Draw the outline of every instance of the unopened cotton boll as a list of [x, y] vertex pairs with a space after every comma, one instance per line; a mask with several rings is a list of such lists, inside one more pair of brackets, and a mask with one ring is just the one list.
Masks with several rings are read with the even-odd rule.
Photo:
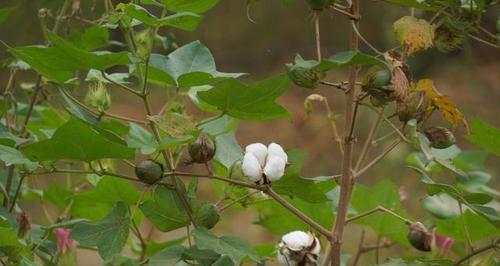
[[251, 153], [245, 153], [242, 164], [241, 169], [242, 167], [243, 174], [251, 180], [255, 182], [259, 181], [262, 177], [262, 169], [260, 164], [256, 157]]
[[276, 181], [280, 179], [284, 174], [286, 163], [281, 157], [272, 155], [274, 156], [268, 156], [266, 163], [266, 164], [263, 171], [269, 181]]
[[252, 153], [258, 161], [262, 168], [263, 167], [264, 167], [268, 153], [268, 149], [264, 144], [260, 143], [255, 143], [247, 146], [246, 145], [245, 152], [246, 153]]
[[281, 240], [278, 244], [278, 260], [281, 265], [291, 266], [304, 265], [309, 266], [316, 265], [318, 256], [321, 250], [320, 242], [317, 237], [312, 234], [301, 231], [293, 231], [283, 236]]
[[269, 144], [267, 151], [269, 157], [270, 156], [277, 156], [281, 158], [285, 161], [285, 164], [288, 160], [288, 157], [286, 153], [282, 147], [278, 144], [274, 143]]

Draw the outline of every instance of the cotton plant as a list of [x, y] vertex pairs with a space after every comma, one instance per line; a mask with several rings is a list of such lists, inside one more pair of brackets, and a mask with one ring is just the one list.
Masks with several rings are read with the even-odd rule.
[[269, 144], [267, 147], [261, 143], [254, 143], [246, 146], [244, 155], [241, 166], [243, 175], [253, 182], [265, 184], [276, 181], [283, 177], [288, 160], [288, 156], [284, 150], [279, 144], [273, 143]]
[[321, 250], [321, 246], [319, 240], [316, 236], [310, 232], [297, 231], [293, 231], [284, 235], [283, 235], [277, 246], [277, 257], [278, 261], [281, 265], [290, 266], [304, 265], [307, 266], [317, 265], [317, 261], [319, 254]]

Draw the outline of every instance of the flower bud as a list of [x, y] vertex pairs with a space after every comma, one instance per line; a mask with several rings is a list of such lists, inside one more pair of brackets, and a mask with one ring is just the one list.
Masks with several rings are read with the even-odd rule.
[[370, 95], [370, 100], [373, 106], [380, 106], [384, 105], [388, 102], [393, 100], [392, 91], [386, 87], [390, 84], [391, 78], [391, 73], [388, 69], [384, 68], [376, 67], [372, 67], [368, 72], [365, 77], [362, 83], [362, 90], [366, 92]]
[[109, 109], [109, 108], [111, 104], [111, 100], [110, 95], [106, 88], [104, 83], [102, 82], [96, 82], [90, 87], [87, 94], [85, 98], [85, 103], [93, 107], [98, 109], [101, 112], [106, 110]]
[[136, 165], [135, 169], [135, 173], [138, 178], [145, 183], [149, 184], [153, 184], [160, 180], [162, 178], [163, 174], [163, 165], [153, 160], [148, 159], [148, 160], [141, 161], [141, 162]]
[[307, 265], [309, 266], [316, 265], [318, 256], [321, 250], [320, 242], [313, 234], [309, 232], [297, 231], [293, 231], [283, 236], [278, 245], [278, 260], [281, 265]]
[[407, 237], [408, 241], [410, 242], [413, 247], [421, 251], [431, 251], [431, 249], [433, 237], [431, 232], [429, 232], [423, 224], [419, 222], [415, 222], [410, 225], [409, 230]]
[[230, 167], [228, 176], [232, 179], [237, 179], [241, 180], [244, 179], [244, 175], [245, 176], [242, 169], [242, 160], [236, 160]]
[[205, 204], [200, 207], [200, 208], [196, 213], [194, 219], [197, 226], [203, 226], [209, 229], [213, 228], [219, 221], [220, 220], [220, 216], [218, 208], [213, 204]]
[[319, 64], [315, 61], [304, 61], [300, 56], [296, 56], [293, 63], [286, 64], [286, 69], [289, 79], [295, 84], [301, 87], [310, 89], [314, 89], [318, 86], [321, 79], [325, 77], [324, 71], [314, 68], [314, 64]]
[[24, 211], [20, 213], [19, 213], [16, 218], [18, 226], [18, 237], [23, 238], [26, 234], [31, 228], [31, 224], [29, 220], [29, 218], [26, 212]]
[[78, 265], [77, 262], [76, 254], [77, 242], [70, 238], [71, 229], [65, 228], [55, 228], [55, 233], [57, 241], [58, 259], [58, 265], [70, 266], [74, 266]]
[[454, 136], [452, 132], [446, 128], [444, 127], [431, 127], [426, 129], [425, 129], [424, 133], [431, 143], [431, 147], [438, 149], [445, 149], [455, 144], [456, 141]]
[[198, 163], [205, 163], [211, 160], [214, 156], [216, 152], [216, 146], [213, 140], [211, 140], [208, 136], [204, 134], [200, 134], [194, 143], [191, 143], [188, 147], [188, 151], [191, 158], [191, 162]]

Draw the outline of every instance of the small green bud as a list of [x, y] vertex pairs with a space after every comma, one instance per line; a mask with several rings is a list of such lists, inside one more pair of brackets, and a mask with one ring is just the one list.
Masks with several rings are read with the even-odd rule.
[[431, 143], [431, 147], [438, 149], [445, 149], [455, 144], [456, 141], [454, 136], [452, 132], [446, 128], [444, 127], [431, 127], [426, 129], [425, 129], [424, 133]]
[[153, 184], [160, 180], [162, 178], [163, 174], [163, 168], [162, 164], [150, 159], [147, 159], [137, 164], [135, 168], [135, 173], [138, 178], [142, 181], [148, 184]]
[[409, 230], [407, 237], [408, 241], [410, 242], [413, 247], [421, 251], [427, 251], [425, 252], [431, 251], [432, 242], [433, 238], [432, 233], [430, 233], [422, 223], [418, 222], [414, 222], [414, 223], [410, 225]]
[[200, 134], [195, 142], [191, 143], [188, 147], [188, 151], [191, 158], [191, 162], [198, 163], [205, 163], [211, 160], [214, 156], [216, 152], [216, 146], [213, 140], [211, 140], [208, 136], [204, 134]]
[[111, 98], [109, 93], [106, 88], [105, 84], [102, 82], [96, 82], [90, 87], [87, 94], [85, 98], [85, 103], [97, 109], [102, 112], [110, 108], [111, 102]]
[[194, 219], [197, 226], [203, 226], [209, 229], [213, 228], [219, 221], [220, 220], [220, 216], [218, 208], [213, 204], [205, 204], [200, 207], [200, 208], [196, 213]]
[[236, 160], [231, 166], [229, 170], [229, 174], [228, 176], [232, 179], [246, 180], [247, 179], [244, 174], [242, 170], [242, 160]]
[[293, 83], [301, 87], [305, 88], [312, 89], [316, 88], [321, 80], [325, 77], [325, 72], [315, 67], [319, 66], [319, 62], [311, 60], [304, 60], [300, 55], [296, 55], [293, 62], [285, 65], [286, 70], [289, 78]]

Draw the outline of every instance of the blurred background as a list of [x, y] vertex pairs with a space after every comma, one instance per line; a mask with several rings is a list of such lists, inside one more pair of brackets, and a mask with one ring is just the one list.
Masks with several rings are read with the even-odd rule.
[[[225, 72], [242, 72], [250, 74], [242, 79], [249, 82], [263, 79], [284, 71], [284, 64], [291, 62], [294, 55], [299, 52], [306, 60], [315, 58], [314, 36], [312, 14], [303, 0], [290, 0], [286, 6], [280, 0], [261, 0], [247, 8], [245, 0], [221, 0], [217, 6], [206, 14], [201, 26], [194, 32], [174, 31], [179, 46], [197, 39], [207, 46], [214, 55], [218, 70]], [[469, 120], [476, 116], [498, 127], [500, 107], [500, 51], [467, 38], [462, 48], [445, 54], [433, 49], [419, 53], [409, 61], [414, 79], [429, 78], [434, 79], [437, 90], [449, 95]], [[334, 112], [343, 113], [344, 95], [337, 90], [325, 86], [313, 91], [292, 86], [278, 101], [287, 108], [293, 117], [293, 121], [281, 120], [266, 122], [241, 122], [237, 134], [237, 139], [242, 146], [255, 142], [277, 142], [287, 148], [297, 148], [310, 152], [303, 173], [306, 176], [331, 175], [340, 173], [340, 158], [337, 146], [332, 136], [323, 105], [317, 104], [312, 115], [306, 119], [302, 101], [311, 93], [317, 93], [327, 97]], [[41, 7], [51, 8], [54, 15], [62, 2], [57, 0], [1, 0], [0, 7], [16, 5], [20, 8], [0, 28], [0, 39], [12, 46], [43, 43], [37, 13]], [[410, 148], [401, 146], [362, 178], [361, 182], [370, 185], [383, 178], [389, 178], [409, 191], [411, 200], [404, 202], [406, 208], [413, 216], [426, 215], [418, 201], [424, 194], [424, 189], [415, 173], [406, 167], [403, 159], [410, 153]], [[391, 26], [394, 21], [410, 12], [407, 8], [390, 5], [381, 1], [362, 1], [361, 8], [362, 19], [360, 29], [365, 38], [383, 52], [396, 46]], [[278, 236], [272, 235], [257, 225], [251, 223], [257, 219], [257, 213], [239, 210], [229, 210], [223, 214], [222, 222], [214, 229], [222, 234], [239, 236], [255, 244], [279, 240]], [[348, 48], [349, 21], [339, 13], [323, 12], [321, 16], [321, 35], [323, 56], [328, 56]], [[117, 91], [112, 91], [113, 104], [111, 112], [139, 119], [145, 118], [141, 105], [134, 107], [135, 99]], [[94, 20], [102, 13], [101, 1], [81, 0], [83, 16]], [[361, 141], [367, 133], [373, 116], [362, 107], [355, 133]], [[359, 228], [351, 226], [346, 233], [347, 249], [353, 253], [359, 237]], [[483, 26], [494, 33], [499, 8], [484, 15]], [[487, 169], [492, 175], [498, 188], [497, 174], [500, 169], [500, 161], [491, 155], [487, 161]], [[154, 89], [153, 106], [157, 111], [167, 99], [163, 87]], [[339, 70], [331, 73], [325, 80], [335, 82], [347, 80], [347, 71]], [[464, 129], [459, 127], [455, 133], [460, 147], [464, 149], [478, 149], [463, 140]], [[99, 265], [100, 259], [83, 251], [84, 265]], [[201, 193], [208, 199], [215, 200], [210, 184], [204, 184]], [[438, 114], [428, 124], [448, 126]], [[3, 68], [0, 72], [0, 84], [5, 85], [9, 70]], [[172, 236], [154, 232], [154, 239], [161, 240]], [[0, 47], [0, 60], [9, 57], [4, 47]], [[24, 80], [35, 81], [34, 73], [25, 73]], [[121, 32], [111, 32], [111, 38], [121, 39]], [[44, 223], [43, 215], [31, 218], [36, 222]], [[369, 49], [362, 45], [360, 50], [369, 53]], [[83, 96], [87, 90], [83, 90], [74, 93]], [[340, 118], [338, 126], [341, 130], [343, 126]], [[39, 184], [43, 186], [46, 181], [41, 180]], [[369, 235], [367, 243], [374, 237]], [[357, 143], [357, 153], [361, 144]], [[127, 168], [119, 171], [131, 171]], [[224, 216], [233, 218], [224, 220]], [[364, 257], [369, 260], [371, 255]]]

